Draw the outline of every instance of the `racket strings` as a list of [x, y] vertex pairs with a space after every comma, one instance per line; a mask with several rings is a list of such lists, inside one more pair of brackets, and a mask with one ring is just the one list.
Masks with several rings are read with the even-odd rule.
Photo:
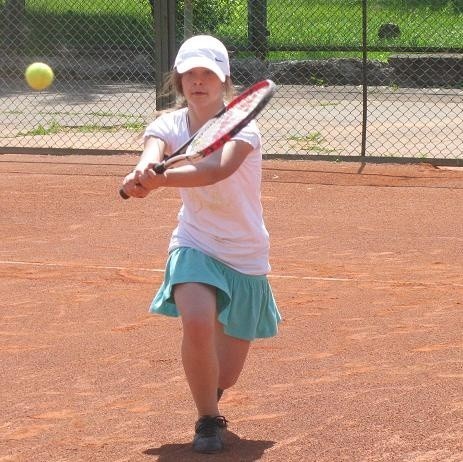
[[221, 137], [229, 132], [234, 127], [247, 117], [258, 105], [267, 91], [266, 89], [259, 89], [239, 101], [226, 111], [219, 117], [206, 124], [195, 137], [188, 150], [195, 152], [201, 151], [205, 147], [212, 143], [216, 139]]

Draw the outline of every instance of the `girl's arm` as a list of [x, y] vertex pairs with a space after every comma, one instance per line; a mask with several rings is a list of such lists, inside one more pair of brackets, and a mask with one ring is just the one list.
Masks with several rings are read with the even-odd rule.
[[123, 181], [123, 186], [124, 190], [129, 196], [141, 198], [145, 197], [149, 194], [150, 190], [143, 187], [140, 181], [140, 177], [155, 164], [160, 162], [164, 158], [165, 142], [158, 138], [150, 136], [150, 137], [145, 138], [144, 149], [136, 166], [133, 171], [126, 176]]
[[151, 168], [153, 165], [162, 161], [164, 157], [165, 146], [165, 142], [159, 138], [148, 136], [144, 142], [144, 149], [142, 153], [135, 169], [142, 172], [148, 168]]
[[248, 154], [253, 150], [252, 146], [246, 142], [233, 140], [225, 144], [222, 150], [207, 157], [195, 164], [188, 164], [173, 168], [168, 169], [162, 174], [157, 174], [151, 169], [145, 171], [138, 179], [143, 188], [148, 191], [161, 187], [192, 187], [205, 186], [213, 184], [223, 180], [235, 172], [243, 162]]

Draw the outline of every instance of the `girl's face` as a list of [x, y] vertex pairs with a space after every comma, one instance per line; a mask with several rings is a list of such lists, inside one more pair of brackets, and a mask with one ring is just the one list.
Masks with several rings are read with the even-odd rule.
[[224, 91], [224, 86], [223, 84], [215, 73], [206, 68], [197, 67], [199, 68], [194, 68], [181, 75], [182, 89], [185, 97], [189, 105], [191, 104], [197, 106], [223, 105]]

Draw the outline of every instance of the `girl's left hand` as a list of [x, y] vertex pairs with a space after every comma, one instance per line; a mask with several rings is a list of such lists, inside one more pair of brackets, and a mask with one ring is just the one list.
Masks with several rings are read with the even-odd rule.
[[165, 174], [156, 174], [152, 168], [146, 168], [137, 178], [138, 182], [144, 190], [149, 191], [159, 188], [165, 185], [166, 179]]

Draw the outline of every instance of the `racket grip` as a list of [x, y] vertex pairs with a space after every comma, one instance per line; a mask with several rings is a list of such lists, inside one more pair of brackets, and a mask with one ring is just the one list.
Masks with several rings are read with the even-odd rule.
[[165, 162], [161, 162], [153, 166], [153, 170], [154, 170], [156, 174], [161, 174], [165, 172], [166, 168]]
[[122, 199], [126, 200], [130, 198], [130, 196], [125, 192], [123, 188], [120, 188], [119, 190], [119, 194]]
[[[154, 169], [155, 173], [160, 174], [164, 173], [166, 169], [166, 167], [164, 161], [153, 166], [153, 171]], [[119, 190], [119, 194], [122, 199], [126, 200], [130, 198], [130, 196], [125, 192], [123, 188], [120, 188]]]

